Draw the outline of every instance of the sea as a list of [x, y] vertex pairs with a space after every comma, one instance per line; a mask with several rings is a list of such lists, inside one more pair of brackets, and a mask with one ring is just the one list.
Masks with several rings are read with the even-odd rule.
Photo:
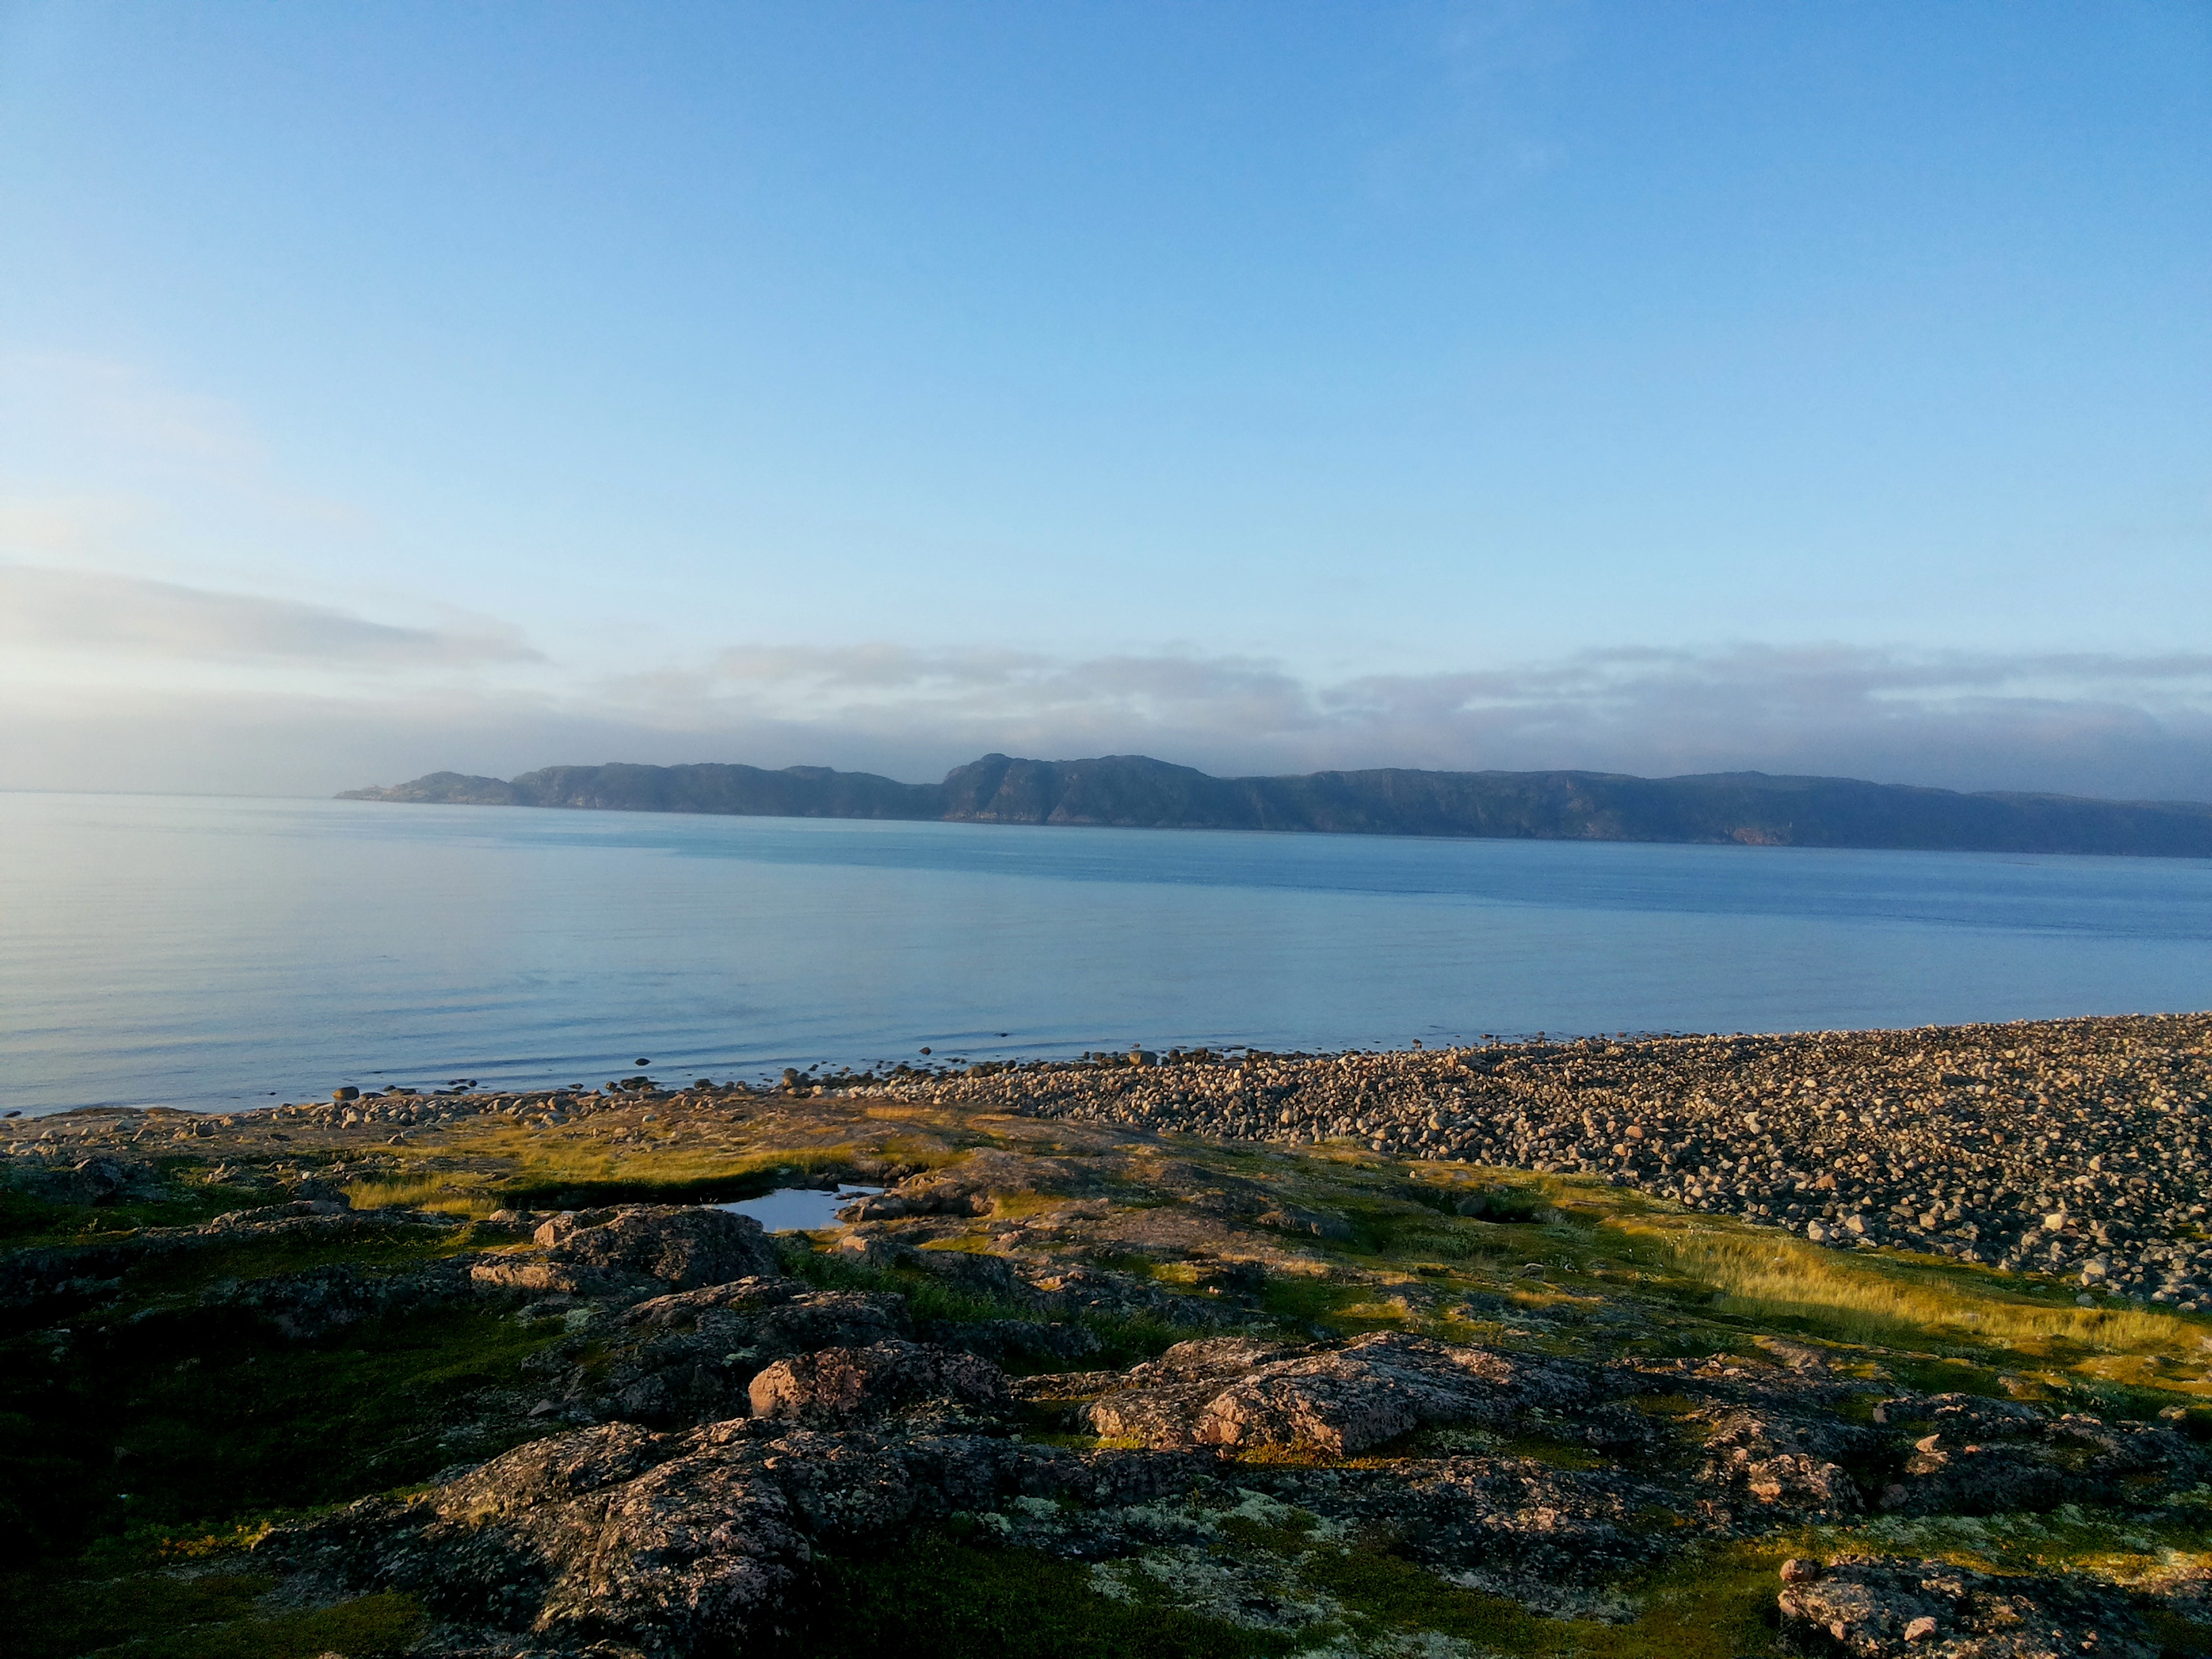
[[223, 1110], [322, 1097], [338, 1085], [587, 1086], [641, 1072], [663, 1081], [773, 1078], [787, 1068], [935, 1065], [1194, 1046], [1313, 1051], [1461, 1043], [1501, 1036], [1834, 1030], [2212, 1007], [2212, 861], [751, 818], [261, 799], [0, 793], [0, 1109], [28, 1115], [113, 1104]]

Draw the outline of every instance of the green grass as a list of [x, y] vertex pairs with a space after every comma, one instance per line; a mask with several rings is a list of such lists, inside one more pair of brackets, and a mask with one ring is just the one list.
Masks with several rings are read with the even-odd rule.
[[[914, 1268], [872, 1267], [793, 1241], [781, 1244], [780, 1254], [786, 1272], [821, 1289], [894, 1293], [904, 1296], [911, 1316], [916, 1322], [941, 1321], [961, 1322], [1006, 1319], [1048, 1323], [1033, 1306], [997, 1297]], [[1121, 1316], [1086, 1314], [1073, 1321], [1091, 1332], [1102, 1343], [1098, 1354], [1080, 1362], [1085, 1368], [1121, 1367], [1154, 1357], [1194, 1332], [1145, 1314]]]
[[1249, 1561], [1275, 1558], [1290, 1577], [1334, 1601], [1340, 1611], [1296, 1632], [1240, 1628], [1177, 1606], [1172, 1590], [1139, 1571], [1133, 1600], [1101, 1595], [1085, 1566], [1020, 1548], [982, 1548], [946, 1531], [919, 1533], [875, 1555], [826, 1557], [809, 1601], [820, 1611], [789, 1635], [762, 1648], [785, 1659], [873, 1659], [882, 1650], [926, 1659], [1263, 1659], [1329, 1646], [1328, 1651], [1367, 1650], [1395, 1637], [1430, 1632], [1471, 1644], [1482, 1653], [1556, 1659], [1757, 1659], [1778, 1653], [1775, 1597], [1778, 1565], [1788, 1551], [1772, 1544], [1727, 1547], [1696, 1556], [1666, 1571], [1634, 1577], [1619, 1587], [1632, 1612], [1625, 1623], [1545, 1617], [1506, 1597], [1452, 1585], [1426, 1568], [1371, 1544], [1343, 1545], [1316, 1539], [1310, 1517], [1294, 1511], [1286, 1522], [1227, 1517], [1212, 1552]]
[[[1402, 1176], [1305, 1159], [1302, 1201], [1331, 1204], [1353, 1216], [1358, 1236], [1347, 1245], [1319, 1247], [1357, 1273], [1392, 1267], [1445, 1294], [1491, 1295], [1559, 1320], [1557, 1340], [1576, 1347], [1575, 1322], [1606, 1308], [1628, 1315], [1642, 1329], [1606, 1334], [1609, 1348], [1667, 1356], [1729, 1353], [1766, 1364], [1753, 1338], [1767, 1334], [1825, 1344], [1831, 1365], [1924, 1389], [2001, 1395], [2026, 1386], [2072, 1399], [2077, 1408], [2132, 1417], [2212, 1395], [2205, 1359], [2212, 1328], [2203, 1318], [2147, 1310], [2077, 1307], [2071, 1290], [1937, 1257], [1828, 1250], [1773, 1227], [1686, 1210], [1584, 1177], [1515, 1177], [1510, 1202], [1533, 1221], [1472, 1219], [1443, 1213], [1443, 1198], [1458, 1188], [1407, 1182]], [[1279, 1319], [1350, 1331], [1391, 1322], [1382, 1296], [1348, 1296], [1340, 1282], [1270, 1282], [1263, 1304]], [[1398, 1323], [1466, 1340], [1463, 1322], [1421, 1316]], [[1520, 1277], [1522, 1261], [1542, 1263], [1543, 1279]], [[1463, 1177], [1488, 1191], [1489, 1171]]]
[[1291, 1652], [1296, 1644], [1287, 1635], [1243, 1630], [1168, 1606], [1121, 1601], [1098, 1593], [1084, 1565], [1023, 1549], [981, 1549], [942, 1532], [921, 1532], [878, 1553], [823, 1559], [811, 1604], [819, 1613], [791, 1635], [763, 1644], [760, 1652], [784, 1659], [879, 1659], [890, 1653], [908, 1659], [1268, 1659]]
[[264, 1512], [333, 1503], [419, 1479], [456, 1460], [438, 1437], [445, 1413], [458, 1398], [493, 1384], [518, 1385], [520, 1360], [557, 1334], [467, 1310], [364, 1322], [317, 1342], [286, 1343], [254, 1321], [210, 1314], [148, 1319], [113, 1331], [80, 1330], [59, 1351], [27, 1338], [4, 1346], [0, 1359], [19, 1381], [0, 1419], [0, 1530], [19, 1553], [72, 1556], [99, 1538], [122, 1538], [129, 1528], [225, 1522]]
[[758, 1196], [796, 1177], [855, 1176], [858, 1154], [852, 1146], [747, 1148], [674, 1140], [632, 1146], [610, 1145], [604, 1127], [586, 1123], [544, 1131], [489, 1121], [463, 1127], [416, 1146], [391, 1149], [401, 1166], [394, 1174], [356, 1182], [347, 1191], [356, 1209], [404, 1204], [480, 1217], [496, 1208], [580, 1209], [631, 1203], [724, 1202]]
[[325, 1608], [266, 1610], [257, 1602], [272, 1586], [267, 1577], [217, 1573], [186, 1578], [148, 1571], [108, 1579], [56, 1578], [28, 1575], [0, 1578], [0, 1621], [9, 1659], [72, 1659], [97, 1651], [104, 1659], [313, 1659], [327, 1653], [369, 1659], [406, 1652], [421, 1627], [422, 1615], [410, 1597], [390, 1594], [371, 1595]]
[[162, 1162], [163, 1191], [148, 1199], [96, 1206], [60, 1202], [41, 1198], [12, 1186], [0, 1185], [0, 1244], [9, 1249], [93, 1243], [137, 1228], [196, 1225], [223, 1212], [274, 1202], [281, 1195], [254, 1188], [211, 1184], [189, 1184], [178, 1176], [195, 1166], [187, 1161], [170, 1159]]

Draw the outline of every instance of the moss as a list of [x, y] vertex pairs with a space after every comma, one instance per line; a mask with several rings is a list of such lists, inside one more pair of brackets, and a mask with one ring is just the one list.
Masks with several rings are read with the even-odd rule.
[[866, 1557], [824, 1558], [810, 1603], [819, 1615], [762, 1644], [759, 1652], [782, 1659], [876, 1659], [888, 1652], [909, 1659], [1267, 1659], [1291, 1652], [1297, 1644], [1286, 1634], [1243, 1630], [1169, 1606], [1123, 1601], [1099, 1594], [1085, 1566], [1024, 1549], [981, 1549], [944, 1532], [925, 1532]]
[[1827, 1557], [1845, 1553], [1940, 1559], [1989, 1572], [2093, 1572], [2124, 1584], [2172, 1576], [2178, 1567], [2192, 1573], [2212, 1563], [2212, 1515], [2193, 1504], [2164, 1514], [2089, 1509], [2068, 1504], [2050, 1513], [2011, 1513], [1976, 1516], [1879, 1517], [1847, 1528], [1824, 1528], [1805, 1534], [1802, 1553]]
[[[779, 1255], [786, 1272], [821, 1289], [896, 1293], [906, 1297], [909, 1312], [917, 1322], [967, 1322], [1008, 1319], [1044, 1323], [1033, 1306], [954, 1285], [919, 1269], [872, 1267], [794, 1239], [781, 1243]], [[1155, 1356], [1193, 1333], [1146, 1313], [1120, 1316], [1085, 1313], [1075, 1321], [1099, 1339], [1100, 1354], [1085, 1364], [1118, 1367]]]
[[161, 1191], [146, 1199], [94, 1206], [47, 1200], [10, 1185], [0, 1185], [0, 1238], [9, 1249], [90, 1243], [140, 1228], [195, 1225], [226, 1212], [272, 1201], [270, 1194], [258, 1188], [185, 1183], [171, 1170]]
[[846, 1141], [818, 1146], [728, 1146], [672, 1142], [634, 1148], [608, 1145], [609, 1126], [576, 1123], [550, 1133], [488, 1120], [454, 1127], [424, 1146], [398, 1150], [398, 1170], [391, 1176], [358, 1182], [349, 1192], [357, 1207], [431, 1199], [434, 1207], [469, 1210], [500, 1206], [539, 1209], [590, 1208], [627, 1203], [726, 1202], [758, 1196], [798, 1176], [858, 1178], [877, 1164]]
[[[554, 1334], [472, 1310], [367, 1321], [319, 1341], [288, 1344], [255, 1320], [207, 1313], [137, 1320], [118, 1330], [82, 1330], [58, 1353], [28, 1340], [7, 1345], [0, 1357], [21, 1379], [12, 1416], [0, 1423], [0, 1510], [19, 1549], [69, 1554], [98, 1537], [122, 1537], [128, 1528], [228, 1521], [244, 1515], [337, 1502], [424, 1476], [456, 1459], [443, 1435], [457, 1401], [486, 1387], [520, 1382], [519, 1364]], [[536, 1431], [519, 1424], [472, 1441], [466, 1455], [488, 1455]]]
[[1573, 1471], [1591, 1471], [1615, 1468], [1613, 1462], [1583, 1445], [1542, 1435], [1523, 1434], [1504, 1438], [1498, 1449], [1504, 1455], [1524, 1458], [1557, 1468]]
[[1963, 1393], [1996, 1398], [2009, 1397], [1993, 1370], [1963, 1361], [1946, 1358], [1901, 1358], [1890, 1365], [1893, 1374], [1915, 1390], [1930, 1393]]
[[1343, 1310], [1369, 1295], [1369, 1286], [1316, 1277], [1270, 1274], [1261, 1294], [1261, 1309], [1273, 1318], [1296, 1324], [1325, 1323], [1348, 1328], [1355, 1322], [1344, 1320]]
[[1395, 1556], [1370, 1550], [1331, 1550], [1313, 1553], [1300, 1565], [1300, 1577], [1334, 1598], [1357, 1620], [1401, 1631], [1431, 1631], [1472, 1642], [1486, 1650], [1510, 1652], [1540, 1651], [1535, 1645], [1544, 1620], [1508, 1598], [1461, 1589], [1448, 1583], [1429, 1570]]
[[1401, 1632], [1431, 1631], [1465, 1640], [1492, 1653], [1601, 1659], [1747, 1659], [1779, 1652], [1774, 1611], [1775, 1567], [1783, 1557], [1772, 1548], [1747, 1547], [1718, 1553], [1624, 1587], [1638, 1607], [1635, 1618], [1620, 1624], [1541, 1617], [1506, 1597], [1461, 1589], [1413, 1563], [1375, 1550], [1319, 1551], [1304, 1559], [1300, 1576], [1340, 1601], [1355, 1621]]
[[353, 1659], [369, 1659], [406, 1652], [421, 1628], [422, 1613], [410, 1597], [391, 1594], [372, 1595], [324, 1608], [264, 1610], [257, 1603], [272, 1586], [264, 1576], [219, 1573], [183, 1577], [155, 1571], [107, 1579], [22, 1577], [0, 1581], [0, 1620], [5, 1620], [9, 1659], [69, 1659], [97, 1650], [106, 1659], [311, 1659], [332, 1651]]
[[2158, 1647], [2160, 1659], [2203, 1659], [2203, 1656], [2212, 1656], [2212, 1627], [2187, 1619], [2167, 1608], [2155, 1607], [2138, 1610]]
[[1302, 1511], [1292, 1510], [1279, 1523], [1260, 1521], [1245, 1515], [1231, 1514], [1218, 1522], [1218, 1530], [1225, 1538], [1247, 1547], [1260, 1548], [1280, 1556], [1295, 1556], [1312, 1547], [1315, 1517]]
[[305, 1234], [248, 1239], [149, 1257], [128, 1267], [122, 1275], [123, 1304], [110, 1311], [109, 1317], [142, 1310], [143, 1303], [228, 1279], [252, 1280], [337, 1264], [374, 1271], [404, 1270], [483, 1247], [473, 1229], [462, 1228], [428, 1236], [396, 1230], [349, 1237]]

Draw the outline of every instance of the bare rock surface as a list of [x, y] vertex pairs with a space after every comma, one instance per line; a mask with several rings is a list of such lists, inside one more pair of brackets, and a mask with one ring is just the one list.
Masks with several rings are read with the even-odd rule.
[[539, 1225], [533, 1236], [534, 1251], [488, 1259], [474, 1268], [478, 1282], [532, 1291], [592, 1294], [635, 1292], [655, 1282], [682, 1291], [780, 1272], [780, 1265], [758, 1221], [707, 1206], [629, 1206], [558, 1215]]
[[864, 1424], [901, 1411], [923, 1410], [989, 1419], [1004, 1413], [1012, 1403], [1005, 1376], [997, 1365], [970, 1353], [890, 1339], [862, 1348], [828, 1347], [770, 1364], [751, 1379], [748, 1398], [754, 1415], [824, 1427]]
[[1706, 1502], [1732, 1511], [1835, 1522], [1856, 1516], [1867, 1508], [1866, 1495], [1844, 1467], [1846, 1461], [1863, 1462], [1881, 1443], [1874, 1431], [1815, 1413], [1764, 1403], [1753, 1406], [1725, 1405], [1698, 1414], [1691, 1420], [1705, 1431], [1705, 1461], [1696, 1474]]
[[1787, 1564], [1778, 1603], [1786, 1632], [1806, 1653], [1856, 1659], [2154, 1659], [2160, 1649], [2121, 1593], [2091, 1583], [2040, 1576], [1998, 1577], [1934, 1560], [1884, 1560], [1845, 1557], [1826, 1567], [1802, 1560]]
[[1067, 1498], [1094, 1506], [1139, 1504], [1186, 1487], [1198, 1472], [1188, 1457], [1070, 1453], [957, 1436], [889, 1442], [863, 1435], [821, 1434], [781, 1424], [737, 1420], [671, 1436], [617, 1423], [538, 1440], [410, 1500], [374, 1499], [264, 1540], [256, 1554], [300, 1577], [351, 1590], [397, 1588], [419, 1596], [443, 1624], [429, 1651], [452, 1654], [484, 1646], [565, 1655], [596, 1650], [663, 1655], [723, 1650], [771, 1626], [820, 1541], [879, 1535], [899, 1526], [1024, 1498]]
[[1290, 1353], [1236, 1337], [1183, 1344], [1132, 1376], [1130, 1387], [1090, 1407], [1089, 1419], [1101, 1435], [1133, 1437], [1152, 1445], [1210, 1444], [1249, 1450], [1271, 1448], [1354, 1455], [1424, 1426], [1456, 1423], [1504, 1424], [1529, 1413], [1582, 1403], [1591, 1395], [1589, 1379], [1568, 1366], [1529, 1361], [1394, 1333], [1376, 1333], [1340, 1348]]
[[2154, 1502], [2194, 1486], [2203, 1476], [2204, 1460], [2193, 1443], [2167, 1425], [2111, 1421], [2077, 1412], [2050, 1416], [2020, 1403], [1945, 1394], [1884, 1408], [1887, 1416], [1909, 1419], [1917, 1433], [1900, 1474], [1882, 1496], [1883, 1507], [1915, 1514], [1984, 1515], [2019, 1510], [2046, 1510], [2063, 1502]]

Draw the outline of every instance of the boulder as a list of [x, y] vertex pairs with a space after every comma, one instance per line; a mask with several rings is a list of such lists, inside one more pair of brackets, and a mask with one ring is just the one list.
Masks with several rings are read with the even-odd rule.
[[1864, 1498], [1840, 1461], [1867, 1451], [1874, 1444], [1874, 1434], [1830, 1417], [1802, 1417], [1765, 1408], [1726, 1407], [1698, 1414], [1694, 1422], [1711, 1425], [1705, 1438], [1706, 1458], [1695, 1478], [1712, 1493], [1708, 1500], [1742, 1512], [1765, 1511], [1808, 1519], [1838, 1519], [1860, 1513]]
[[1908, 1513], [1984, 1515], [2018, 1510], [2046, 1510], [2065, 1502], [2149, 1504], [2203, 1479], [2205, 1460], [2183, 1435], [2166, 1425], [2116, 1424], [2079, 1413], [2048, 1419], [2030, 1405], [1951, 1393], [1917, 1400], [1905, 1408], [1933, 1431], [1915, 1438], [1899, 1478], [1883, 1493], [1882, 1506]]
[[1119, 1387], [1086, 1409], [1084, 1416], [1091, 1431], [1105, 1438], [1132, 1440], [1151, 1447], [1196, 1444], [1192, 1427], [1203, 1408], [1232, 1381], [1281, 1356], [1300, 1351], [1291, 1344], [1242, 1336], [1193, 1339], [1170, 1346], [1158, 1359], [1136, 1366], [1117, 1381]]
[[1343, 1347], [1289, 1352], [1242, 1338], [1182, 1344], [1131, 1376], [1132, 1388], [1093, 1403], [1087, 1413], [1096, 1432], [1158, 1445], [1209, 1444], [1243, 1450], [1295, 1449], [1352, 1456], [1422, 1426], [1457, 1423], [1511, 1425], [1538, 1411], [1584, 1403], [1591, 1393], [1587, 1379], [1572, 1368], [1391, 1333], [1360, 1337]]
[[1804, 1651], [1848, 1656], [1848, 1659], [1905, 1659], [1905, 1656], [1934, 1656], [1944, 1659], [2073, 1659], [2093, 1653], [2103, 1659], [2151, 1659], [2160, 1650], [2120, 1592], [2094, 1580], [1988, 1575], [1938, 1561], [1844, 1557], [1825, 1569], [1798, 1559], [1785, 1565], [1778, 1604], [1785, 1632]]
[[846, 1425], [877, 1420], [895, 1413], [932, 1407], [994, 1416], [1009, 1410], [1012, 1401], [1000, 1368], [973, 1354], [898, 1340], [886, 1340], [862, 1348], [831, 1348], [777, 1361], [754, 1376], [748, 1394], [756, 1416], [817, 1425]]
[[708, 1206], [635, 1206], [564, 1213], [540, 1225], [532, 1236], [537, 1250], [486, 1258], [476, 1269], [478, 1281], [527, 1290], [599, 1296], [643, 1295], [664, 1286], [683, 1291], [779, 1273], [780, 1263], [763, 1229], [752, 1218]]
[[1187, 1456], [1063, 1451], [998, 1440], [952, 1437], [889, 1441], [739, 1419], [672, 1435], [619, 1423], [560, 1434], [518, 1449], [410, 1498], [374, 1498], [265, 1537], [253, 1548], [257, 1561], [291, 1573], [295, 1589], [325, 1595], [392, 1589], [416, 1595], [437, 1620], [437, 1654], [726, 1654], [769, 1634], [820, 1543], [878, 1536], [902, 1525], [991, 1509], [1013, 1498], [1071, 1498], [1091, 1507], [1144, 1504], [1188, 1492], [1199, 1472]]
[[623, 1312], [613, 1353], [594, 1367], [576, 1367], [566, 1397], [586, 1400], [596, 1413], [660, 1425], [684, 1425], [745, 1415], [748, 1382], [776, 1359], [827, 1347], [860, 1347], [913, 1334], [903, 1297], [894, 1294], [816, 1291], [794, 1279], [754, 1277], [641, 1302]]

